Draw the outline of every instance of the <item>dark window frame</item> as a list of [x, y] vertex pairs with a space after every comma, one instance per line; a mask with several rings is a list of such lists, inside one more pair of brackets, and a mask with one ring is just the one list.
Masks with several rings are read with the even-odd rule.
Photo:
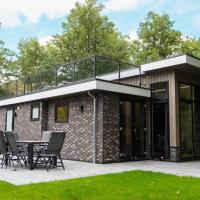
[[[33, 121], [39, 121], [40, 119], [40, 103], [33, 103], [31, 106], [31, 111], [30, 120]], [[38, 108], [38, 117], [37, 118], [33, 118], [33, 110], [34, 108]]]
[[[55, 115], [54, 122], [57, 123], [69, 123], [69, 103], [57, 103], [56, 105], [55, 103], [55, 107], [54, 111]], [[68, 110], [67, 109], [67, 114], [66, 118], [68, 119], [65, 120], [61, 120], [57, 119], [57, 108], [59, 107], [63, 107], [61, 106], [66, 106]]]

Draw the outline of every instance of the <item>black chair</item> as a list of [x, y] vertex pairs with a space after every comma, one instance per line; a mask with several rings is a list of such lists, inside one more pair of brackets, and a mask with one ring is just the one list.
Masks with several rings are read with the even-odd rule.
[[[47, 149], [42, 152], [38, 153], [34, 166], [35, 168], [37, 164], [45, 164], [45, 166], [48, 172], [51, 166], [58, 167], [62, 167], [64, 171], [65, 169], [60, 153], [64, 142], [66, 132], [53, 132], [51, 136], [49, 144], [48, 143]], [[40, 161], [40, 163], [37, 162]], [[59, 158], [59, 163], [58, 161]], [[59, 164], [61, 165], [58, 165]]]
[[41, 141], [48, 142], [46, 143], [38, 144], [34, 146], [34, 150], [37, 154], [38, 153], [47, 149], [48, 143], [50, 140], [52, 133], [51, 131], [42, 131], [41, 137]]
[[[26, 157], [29, 156], [20, 149], [19, 148], [16, 143], [15, 138], [12, 132], [8, 133], [7, 131], [6, 136], [7, 140], [11, 150], [10, 162], [13, 164], [15, 172], [16, 170], [19, 165], [20, 164], [23, 168], [22, 160], [27, 167], [27, 161]], [[15, 160], [17, 163], [17, 165], [14, 164]]]
[[8, 150], [5, 138], [3, 131], [0, 131], [0, 154], [4, 155], [3, 156], [3, 157], [0, 164], [1, 165], [1, 169], [5, 164], [6, 167], [9, 163], [10, 165], [10, 152]]

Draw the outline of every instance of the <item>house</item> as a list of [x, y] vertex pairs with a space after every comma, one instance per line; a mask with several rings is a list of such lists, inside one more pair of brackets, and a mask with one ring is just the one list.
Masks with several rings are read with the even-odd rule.
[[139, 67], [99, 56], [94, 56], [61, 66], [48, 72], [44, 72], [26, 79], [4, 84], [0, 88], [1, 95], [0, 106], [0, 130], [17, 132], [22, 139], [31, 139], [36, 140], [40, 139], [42, 131], [48, 130], [65, 131], [66, 136], [62, 152], [62, 156], [67, 159], [100, 163], [105, 163], [132, 160], [151, 159], [175, 161], [200, 159], [200, 60], [190, 55], [180, 55], [142, 65]]

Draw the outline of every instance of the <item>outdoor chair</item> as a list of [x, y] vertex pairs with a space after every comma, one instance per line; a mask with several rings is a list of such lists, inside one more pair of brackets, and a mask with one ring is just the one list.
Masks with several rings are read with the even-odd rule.
[[5, 138], [3, 131], [0, 131], [0, 154], [3, 155], [0, 165], [1, 165], [1, 167], [2, 169], [4, 165], [8, 166], [6, 165], [10, 164], [10, 152], [8, 150]]
[[[23, 162], [27, 167], [27, 161], [26, 157], [29, 156], [23, 151], [22, 150], [22, 149], [18, 147], [16, 142], [15, 139], [15, 138], [12, 132], [8, 133], [7, 131], [6, 136], [7, 140], [11, 150], [11, 154], [10, 159], [9, 159], [13, 166], [14, 166], [14, 170], [16, 171], [17, 167], [18, 169], [19, 163], [23, 168], [22, 160]], [[15, 160], [17, 163], [17, 165], [14, 164]]]
[[51, 136], [52, 132], [50, 131], [42, 131], [41, 140], [45, 142], [47, 142], [47, 143], [39, 144], [35, 146], [35, 151], [38, 152], [45, 151], [43, 150], [47, 149], [48, 143], [50, 141]]
[[[5, 135], [8, 134], [13, 134], [14, 137], [16, 142], [18, 142], [20, 140], [19, 137], [18, 133], [16, 132], [7, 131], [3, 133], [5, 133]], [[17, 145], [20, 150], [20, 151], [24, 151], [28, 152], [28, 146], [25, 144], [17, 144]]]
[[[36, 167], [37, 164], [45, 164], [46, 170], [49, 171], [49, 168], [53, 167], [51, 166], [58, 167], [62, 167], [64, 171], [65, 169], [60, 153], [64, 142], [66, 132], [53, 132], [51, 136], [50, 141], [48, 144], [47, 149], [46, 148], [43, 152], [39, 152], [36, 159], [34, 166]], [[59, 163], [58, 161], [59, 158]], [[41, 162], [38, 162], [39, 161]], [[59, 164], [61, 165], [58, 165]]]

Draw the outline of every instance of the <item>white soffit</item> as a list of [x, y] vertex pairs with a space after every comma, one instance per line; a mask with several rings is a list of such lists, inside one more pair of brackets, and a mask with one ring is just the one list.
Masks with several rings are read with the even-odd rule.
[[183, 55], [181, 56], [180, 56], [169, 58], [162, 60], [153, 62], [146, 64], [141, 65], [141, 70], [144, 72], [160, 69], [166, 68], [169, 67], [173, 67], [171, 66], [175, 67], [176, 65], [185, 64], [187, 63], [187, 55]]
[[147, 97], [151, 97], [151, 91], [148, 89], [137, 87], [127, 85], [123, 84], [109, 83], [111, 82], [99, 81], [98, 79], [97, 84], [97, 89], [100, 90], [108, 91], [113, 92], [125, 94], [135, 95], [138, 96]]
[[187, 64], [195, 67], [200, 68], [200, 59], [194, 57], [189, 55], [181, 55], [183, 56], [178, 56], [166, 59], [159, 61], [154, 62], [142, 65], [141, 66], [141, 70], [144, 72], [146, 72], [154, 70], [166, 68], [171, 67], [177, 68], [182, 64]]
[[186, 58], [186, 63], [188, 63], [188, 64], [198, 68], [200, 68], [200, 59], [187, 55]]
[[98, 80], [94, 80], [86, 82], [75, 84], [74, 85], [66, 86], [61, 87], [38, 92], [21, 96], [11, 98], [2, 100], [0, 100], [0, 106], [3, 106], [15, 104], [29, 102], [38, 100], [45, 99], [53, 98], [65, 95], [74, 94], [87, 91], [96, 90], [100, 90], [114, 92], [119, 93], [128, 94], [145, 97], [150, 97], [151, 95], [150, 90], [142, 88], [131, 86], [120, 84], [114, 83]]

